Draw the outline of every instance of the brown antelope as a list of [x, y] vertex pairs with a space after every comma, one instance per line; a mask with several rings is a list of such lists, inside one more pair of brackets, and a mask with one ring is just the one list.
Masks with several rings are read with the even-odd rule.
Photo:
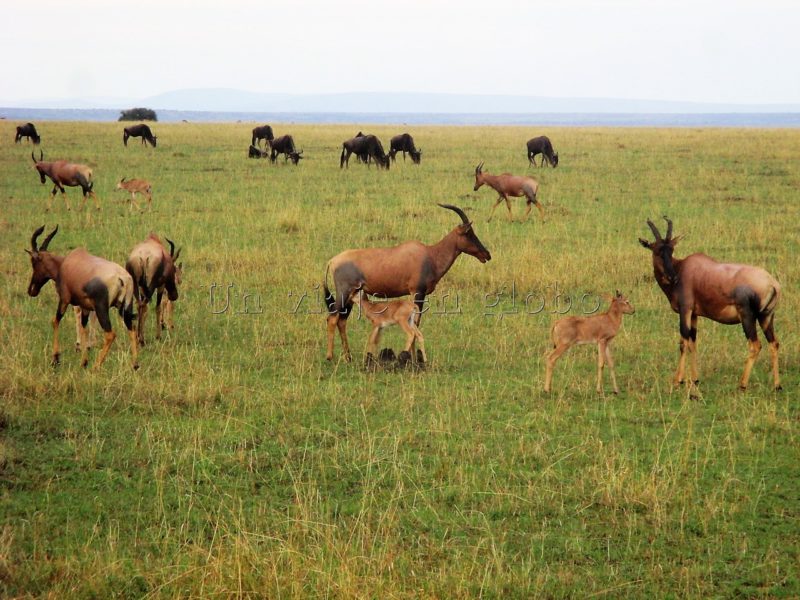
[[363, 315], [372, 323], [373, 328], [368, 339], [365, 362], [370, 365], [375, 363], [376, 352], [382, 330], [393, 325], [399, 325], [406, 334], [407, 338], [404, 350], [405, 355], [416, 358], [416, 354], [413, 350], [413, 346], [418, 342], [423, 362], [428, 362], [424, 346], [424, 339], [417, 325], [417, 320], [419, 313], [417, 306], [412, 300], [396, 300], [384, 302], [371, 302], [360, 288], [353, 294]]
[[42, 184], [46, 184], [46, 177], [51, 179], [54, 185], [47, 211], [52, 207], [52, 200], [59, 189], [66, 204], [67, 210], [71, 210], [65, 191], [64, 186], [73, 187], [81, 187], [83, 194], [83, 201], [81, 208], [85, 207], [87, 196], [91, 195], [98, 210], [100, 206], [96, 196], [92, 190], [93, 186], [92, 178], [93, 174], [91, 168], [83, 164], [69, 163], [63, 160], [48, 162], [43, 161], [43, 152], [40, 150], [40, 158], [37, 162], [32, 152], [31, 157], [34, 163], [34, 167], [38, 173]]
[[[167, 299], [161, 313], [162, 317], [161, 321], [162, 325], [161, 330], [166, 329], [170, 330], [174, 329], [173, 315], [174, 311], [174, 302], [167, 298]], [[175, 282], [178, 289], [182, 284], [183, 263], [175, 263]]]
[[[461, 209], [450, 204], [438, 204], [444, 208], [452, 210], [460, 216], [462, 223], [451, 231], [440, 242], [429, 246], [417, 241], [409, 241], [391, 248], [348, 249], [328, 261], [324, 286], [325, 300], [328, 308], [327, 327], [328, 344], [327, 359], [332, 361], [334, 354], [334, 337], [337, 326], [340, 334], [345, 360], [350, 361], [350, 353], [346, 330], [347, 319], [352, 309], [352, 296], [355, 291], [361, 289], [366, 293], [387, 298], [396, 298], [410, 293], [418, 308], [417, 323], [423, 310], [425, 297], [433, 292], [440, 279], [446, 274], [460, 254], [465, 253], [475, 257], [482, 263], [491, 260], [491, 254], [483, 245], [474, 232], [473, 225]], [[327, 274], [332, 272], [335, 296], [331, 293], [327, 281]]]
[[702, 253], [693, 254], [681, 259], [673, 258], [673, 251], [681, 236], [672, 237], [673, 222], [664, 216], [667, 226], [666, 238], [662, 236], [652, 221], [646, 221], [656, 239], [652, 243], [640, 237], [640, 244], [652, 252], [655, 279], [669, 301], [673, 311], [679, 313], [680, 337], [680, 357], [674, 380], [675, 385], [683, 383], [687, 350], [692, 354], [690, 392], [698, 382], [696, 347], [698, 317], [704, 317], [723, 324], [742, 324], [748, 343], [748, 353], [739, 387], [746, 390], [753, 365], [761, 349], [757, 333], [756, 321], [760, 325], [770, 346], [774, 388], [781, 390], [778, 366], [778, 342], [775, 336], [773, 322], [781, 291], [779, 283], [764, 269], [743, 264], [721, 263]]
[[596, 390], [598, 394], [602, 392], [602, 377], [604, 365], [608, 364], [615, 394], [619, 393], [614, 370], [614, 363], [612, 358], [610, 344], [621, 326], [624, 314], [633, 314], [635, 310], [631, 303], [618, 291], [611, 301], [609, 309], [603, 314], [586, 317], [565, 317], [555, 322], [551, 329], [551, 337], [554, 348], [547, 356], [544, 392], [550, 392], [554, 365], [563, 353], [576, 344], [597, 343], [598, 347], [598, 364]]
[[152, 211], [152, 186], [148, 181], [141, 179], [133, 179], [126, 182], [124, 176], [118, 183], [115, 190], [123, 190], [131, 194], [131, 210], [133, 210], [135, 205], [136, 210], [141, 210], [135, 199], [137, 193], [142, 194], [146, 198], [148, 205], [148, 209]]
[[522, 176], [515, 176], [509, 173], [504, 173], [500, 175], [493, 175], [482, 172], [483, 161], [475, 168], [475, 180], [474, 191], [478, 190], [482, 185], [486, 184], [498, 192], [499, 196], [491, 211], [487, 222], [490, 222], [498, 205], [504, 200], [508, 210], [509, 220], [513, 222], [509, 197], [527, 197], [525, 219], [527, 219], [533, 204], [537, 207], [544, 223], [544, 213], [543, 208], [537, 197], [539, 184], [534, 178]]
[[126, 263], [126, 270], [133, 279], [134, 295], [137, 301], [138, 317], [138, 339], [140, 345], [144, 345], [144, 326], [149, 304], [153, 294], [156, 293], [156, 338], [160, 339], [164, 323], [162, 300], [165, 289], [170, 302], [177, 301], [179, 295], [177, 285], [179, 276], [176, 262], [180, 252], [180, 248], [176, 253], [174, 243], [167, 238], [170, 248], [169, 253], [157, 234], [150, 233], [146, 239], [133, 248]]
[[58, 230], [58, 226], [46, 237], [41, 247], [37, 247], [37, 238], [45, 230], [43, 225], [33, 233], [31, 240], [31, 250], [25, 250], [30, 254], [33, 272], [28, 288], [28, 294], [32, 297], [37, 297], [41, 289], [49, 280], [53, 280], [59, 297], [56, 315], [52, 322], [54, 338], [52, 364], [57, 365], [60, 361], [58, 332], [60, 323], [69, 305], [81, 308], [80, 348], [81, 352], [81, 366], [86, 367], [88, 363], [88, 345], [86, 329], [90, 313], [94, 311], [104, 332], [104, 344], [95, 364], [95, 370], [102, 365], [116, 336], [111, 327], [109, 312], [111, 308], [117, 308], [128, 330], [131, 347], [133, 368], [138, 369], [138, 350], [133, 311], [133, 281], [130, 275], [117, 264], [89, 254], [84, 248], [76, 248], [63, 257], [47, 251], [48, 246]]

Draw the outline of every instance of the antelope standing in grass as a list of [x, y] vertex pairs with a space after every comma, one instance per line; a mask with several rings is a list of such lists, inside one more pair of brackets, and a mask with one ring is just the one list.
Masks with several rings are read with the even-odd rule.
[[67, 210], [71, 210], [64, 187], [81, 187], [83, 194], [83, 201], [81, 208], [85, 207], [87, 196], [92, 196], [98, 211], [101, 207], [93, 190], [93, 173], [91, 168], [82, 164], [72, 163], [62, 160], [51, 162], [43, 161], [43, 152], [40, 150], [40, 158], [37, 162], [32, 152], [31, 156], [35, 169], [38, 173], [42, 184], [46, 184], [46, 178], [50, 179], [54, 184], [47, 210], [49, 211], [52, 206], [52, 201], [59, 189], [66, 204]]
[[770, 346], [774, 389], [781, 390], [778, 365], [779, 344], [774, 332], [774, 314], [780, 298], [780, 284], [764, 269], [743, 264], [721, 263], [700, 252], [678, 259], [673, 257], [673, 251], [681, 236], [672, 237], [673, 222], [664, 216], [667, 226], [666, 238], [662, 237], [654, 222], [647, 220], [648, 225], [655, 237], [654, 243], [640, 238], [641, 245], [652, 252], [655, 279], [670, 302], [672, 310], [679, 314], [680, 344], [680, 358], [674, 378], [674, 385], [683, 384], [687, 350], [692, 355], [691, 368], [690, 393], [694, 393], [694, 387], [699, 381], [696, 350], [697, 317], [705, 317], [723, 324], [741, 324], [748, 341], [748, 353], [739, 387], [746, 390], [753, 365], [761, 349], [756, 324], [760, 325]]
[[133, 279], [134, 293], [137, 302], [138, 316], [138, 338], [140, 345], [144, 345], [144, 327], [149, 303], [154, 293], [156, 293], [156, 338], [160, 339], [165, 320], [163, 313], [162, 299], [165, 290], [170, 303], [176, 301], [179, 295], [177, 286], [180, 275], [176, 262], [180, 252], [180, 248], [176, 253], [174, 243], [167, 238], [170, 248], [169, 253], [157, 234], [150, 233], [146, 239], [133, 248], [126, 263], [126, 270]]
[[54, 281], [59, 298], [56, 314], [53, 320], [53, 346], [52, 365], [58, 365], [60, 361], [58, 332], [60, 323], [69, 305], [79, 307], [81, 311], [80, 346], [82, 367], [88, 366], [88, 343], [86, 329], [90, 313], [94, 311], [104, 332], [104, 344], [95, 364], [95, 370], [102, 365], [116, 336], [112, 329], [109, 312], [113, 308], [117, 308], [128, 330], [130, 340], [133, 368], [138, 369], [138, 349], [133, 310], [134, 291], [132, 278], [122, 267], [117, 264], [89, 254], [84, 248], [76, 248], [63, 257], [46, 250], [58, 230], [58, 226], [46, 237], [41, 246], [37, 247], [37, 238], [44, 230], [44, 225], [32, 233], [30, 254], [33, 273], [28, 288], [28, 294], [32, 297], [38, 296], [42, 287], [50, 280]]
[[135, 198], [137, 193], [143, 195], [147, 201], [148, 205], [148, 210], [152, 210], [152, 186], [148, 181], [141, 179], [133, 179], [126, 182], [124, 176], [118, 183], [115, 190], [122, 190], [131, 193], [131, 209], [141, 210]]
[[482, 185], [486, 184], [498, 192], [499, 196], [492, 209], [487, 222], [491, 222], [495, 209], [504, 200], [508, 210], [509, 220], [513, 222], [509, 197], [526, 197], [526, 211], [523, 220], [527, 219], [533, 205], [538, 208], [542, 220], [544, 223], [544, 213], [543, 208], [537, 197], [539, 185], [534, 178], [523, 176], [515, 176], [509, 173], [504, 173], [500, 175], [493, 175], [482, 172], [483, 161], [475, 168], [475, 180], [474, 191], [478, 190]]
[[610, 344], [621, 326], [624, 314], [633, 314], [635, 310], [631, 303], [618, 290], [612, 300], [609, 309], [603, 314], [586, 317], [565, 317], [555, 322], [551, 329], [551, 337], [554, 348], [548, 355], [546, 359], [546, 371], [544, 387], [544, 392], [550, 392], [554, 365], [563, 353], [576, 344], [596, 343], [598, 347], [598, 364], [596, 389], [597, 393], [602, 393], [602, 377], [604, 365], [608, 364], [615, 394], [619, 393], [614, 370], [614, 363], [612, 358]]
[[[441, 278], [446, 274], [460, 254], [465, 253], [475, 257], [482, 263], [491, 260], [491, 254], [483, 245], [474, 232], [473, 225], [461, 209], [448, 203], [438, 205], [455, 212], [461, 217], [462, 222], [437, 243], [429, 246], [417, 241], [409, 241], [391, 248], [348, 249], [328, 261], [324, 286], [325, 300], [328, 308], [327, 327], [328, 345], [326, 358], [331, 361], [334, 356], [334, 337], [337, 326], [340, 334], [345, 360], [350, 361], [350, 353], [346, 330], [347, 319], [351, 311], [353, 293], [360, 289], [365, 293], [388, 298], [395, 298], [410, 294], [418, 309], [417, 325], [423, 309], [425, 297], [433, 292]], [[327, 274], [332, 272], [335, 297], [330, 291], [327, 281]]]
[[424, 346], [424, 339], [418, 327], [417, 322], [419, 311], [413, 300], [396, 300], [385, 302], [371, 302], [360, 288], [354, 294], [356, 301], [362, 313], [372, 324], [373, 328], [368, 339], [365, 362], [368, 366], [375, 363], [376, 352], [382, 330], [393, 325], [399, 325], [406, 335], [406, 342], [402, 356], [410, 356], [416, 359], [416, 353], [413, 349], [414, 345], [418, 342], [423, 362], [428, 362]]

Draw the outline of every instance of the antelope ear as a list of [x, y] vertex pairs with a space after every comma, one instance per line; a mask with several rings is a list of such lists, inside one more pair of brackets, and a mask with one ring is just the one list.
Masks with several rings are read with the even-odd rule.
[[30, 250], [26, 248], [23, 250], [31, 256], [31, 257], [33, 256], [33, 252]]
[[672, 248], [674, 248], [680, 240], [681, 241], [684, 237], [684, 235], [679, 235], [674, 237], [669, 240], [669, 243]]
[[619, 289], [615, 290], [615, 297], [618, 298], [622, 297], [622, 294]]
[[652, 249], [652, 247], [651, 243], [644, 239], [640, 238], [639, 237], [639, 241], [642, 246], [648, 249]]

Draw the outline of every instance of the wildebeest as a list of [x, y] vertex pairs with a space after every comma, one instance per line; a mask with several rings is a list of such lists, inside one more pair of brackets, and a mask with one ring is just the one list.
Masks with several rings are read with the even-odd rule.
[[124, 176], [118, 183], [116, 187], [117, 190], [123, 190], [129, 192], [131, 195], [131, 210], [135, 207], [138, 211], [140, 208], [135, 199], [136, 194], [139, 193], [146, 197], [148, 205], [148, 209], [152, 211], [152, 186], [148, 181], [141, 179], [133, 179], [126, 182]]
[[129, 137], [141, 137], [142, 144], [147, 145], [148, 142], [155, 148], [157, 144], [157, 137], [153, 135], [148, 125], [142, 124], [133, 126], [125, 127], [123, 131], [123, 142], [126, 147]]
[[256, 146], [250, 144], [248, 151], [248, 158], [265, 158], [269, 156], [269, 154], [266, 150], [262, 150]]
[[421, 160], [421, 149], [418, 150], [415, 146], [414, 141], [411, 135], [407, 133], [402, 133], [391, 138], [389, 156], [394, 163], [396, 152], [402, 152], [405, 161], [406, 153], [407, 151], [410, 155], [414, 164], [420, 164]]
[[526, 220], [531, 210], [532, 205], [536, 205], [544, 222], [544, 212], [542, 206], [537, 197], [539, 184], [536, 180], [530, 177], [516, 176], [509, 173], [504, 173], [500, 175], [493, 175], [482, 172], [483, 161], [475, 168], [475, 180], [474, 191], [478, 190], [484, 184], [488, 185], [498, 192], [499, 196], [491, 211], [487, 222], [491, 221], [494, 211], [501, 201], [505, 200], [509, 215], [509, 220], [513, 221], [509, 196], [516, 197], [527, 197], [525, 217]]
[[274, 139], [273, 131], [270, 125], [265, 125], [256, 127], [252, 131], [252, 138], [251, 145], [256, 146], [260, 146], [260, 142], [262, 139], [268, 142]]
[[37, 162], [32, 152], [31, 157], [34, 163], [34, 167], [38, 173], [42, 184], [46, 184], [46, 177], [51, 179], [54, 184], [50, 199], [50, 204], [46, 210], [51, 210], [52, 200], [60, 189], [68, 210], [71, 210], [65, 191], [64, 186], [73, 187], [81, 187], [83, 194], [83, 202], [81, 207], [85, 206], [87, 196], [92, 196], [98, 210], [100, 207], [99, 202], [93, 190], [93, 173], [91, 168], [83, 164], [69, 163], [63, 160], [48, 162], [43, 161], [43, 153], [40, 149], [40, 158]]
[[[276, 162], [278, 154], [285, 154], [285, 161], [292, 157], [292, 155], [299, 155], [296, 150], [293, 138], [291, 135], [284, 135], [282, 136], [268, 141], [271, 150], [270, 155], [270, 159], [272, 163]], [[293, 161], [295, 165], [299, 161], [299, 157], [297, 161]]]
[[[454, 205], [438, 204], [444, 208], [452, 210], [460, 216], [462, 222], [437, 243], [429, 246], [417, 241], [409, 241], [394, 247], [386, 248], [351, 249], [339, 253], [328, 262], [324, 285], [325, 301], [328, 308], [327, 327], [328, 344], [327, 349], [327, 360], [333, 360], [335, 329], [339, 329], [345, 360], [351, 360], [346, 331], [347, 319], [351, 311], [354, 291], [361, 290], [367, 294], [388, 298], [394, 298], [410, 294], [421, 315], [426, 296], [433, 292], [441, 278], [446, 274], [460, 254], [465, 253], [475, 257], [483, 264], [491, 259], [491, 255], [475, 234], [472, 224], [462, 210]], [[327, 277], [330, 272], [333, 276], [334, 297], [329, 288]]]
[[179, 294], [177, 285], [179, 278], [177, 260], [180, 253], [180, 248], [176, 253], [174, 243], [167, 238], [170, 248], [169, 253], [157, 234], [150, 233], [146, 239], [134, 247], [129, 256], [125, 268], [133, 279], [134, 293], [137, 302], [138, 316], [138, 339], [140, 344], [144, 346], [144, 326], [149, 304], [153, 294], [156, 293], [156, 338], [160, 339], [165, 320], [163, 313], [162, 298], [165, 291], [170, 302], [177, 301]]
[[24, 136], [28, 141], [32, 141], [34, 145], [38, 145], [40, 143], [41, 139], [33, 123], [28, 122], [28, 123], [16, 127], [15, 143], [19, 143]]
[[356, 154], [359, 158], [374, 159], [379, 166], [389, 170], [390, 160], [386, 154], [380, 141], [376, 136], [370, 134], [355, 137], [342, 143], [342, 152], [340, 158], [340, 168], [347, 166], [349, 167], [349, 159], [352, 154]]
[[550, 140], [547, 136], [538, 136], [527, 141], [527, 152], [529, 164], [536, 166], [535, 155], [542, 154], [541, 166], [544, 166], [545, 160], [553, 167], [558, 166], [558, 153], [554, 152], [552, 144]]
[[45, 230], [43, 226], [33, 232], [29, 253], [33, 272], [28, 288], [28, 294], [32, 297], [37, 297], [41, 289], [49, 280], [53, 279], [58, 295], [58, 306], [53, 322], [53, 347], [52, 364], [57, 365], [60, 361], [58, 332], [60, 323], [69, 305], [81, 308], [81, 366], [86, 367], [88, 363], [88, 342], [86, 336], [86, 328], [90, 313], [94, 311], [104, 332], [104, 344], [95, 364], [95, 369], [102, 365], [116, 336], [112, 329], [109, 313], [110, 309], [117, 308], [127, 328], [130, 340], [133, 368], [138, 369], [138, 348], [134, 321], [135, 315], [133, 309], [134, 292], [133, 281], [129, 273], [117, 264], [89, 254], [85, 248], [76, 248], [63, 257], [52, 253], [46, 249], [58, 230], [58, 226], [46, 237], [41, 247], [37, 247], [37, 238]]
[[703, 253], [695, 253], [681, 259], [673, 258], [673, 251], [681, 236], [672, 237], [673, 222], [664, 216], [667, 223], [667, 236], [663, 238], [653, 222], [648, 220], [648, 225], [655, 237], [654, 243], [640, 238], [641, 245], [652, 252], [655, 279], [670, 303], [672, 310], [679, 314], [680, 344], [680, 359], [674, 378], [674, 385], [684, 383], [684, 373], [687, 350], [692, 355], [690, 387], [690, 395], [698, 381], [696, 346], [698, 317], [704, 317], [723, 324], [741, 324], [748, 341], [748, 353], [740, 383], [740, 389], [746, 389], [753, 365], [761, 349], [756, 323], [760, 325], [770, 346], [774, 389], [781, 389], [778, 367], [778, 342], [774, 332], [774, 314], [780, 298], [781, 286], [765, 269], [742, 264], [720, 263]]
[[624, 314], [633, 314], [635, 310], [631, 303], [617, 290], [611, 301], [608, 311], [599, 315], [584, 317], [571, 316], [560, 319], [551, 327], [551, 337], [554, 349], [547, 355], [544, 391], [549, 393], [551, 386], [553, 369], [556, 362], [562, 354], [575, 344], [595, 343], [598, 345], [598, 364], [596, 388], [597, 393], [602, 393], [602, 376], [604, 365], [608, 364], [610, 370], [614, 393], [619, 394], [614, 368], [610, 345], [621, 326]]

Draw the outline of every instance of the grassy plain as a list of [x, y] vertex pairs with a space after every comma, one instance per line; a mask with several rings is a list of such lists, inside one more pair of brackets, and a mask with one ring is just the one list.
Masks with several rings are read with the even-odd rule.
[[[103, 210], [77, 211], [79, 192], [70, 189], [71, 213], [59, 201], [45, 214], [48, 191], [31, 169], [30, 146], [13, 144], [13, 122], [0, 124], [0, 516], [0, 597], [362, 597], [366, 598], [549, 597], [797, 597], [800, 593], [800, 507], [797, 224], [800, 219], [800, 132], [794, 130], [429, 127], [409, 128], [423, 150], [422, 166], [401, 161], [387, 173], [356, 164], [339, 171], [340, 144], [360, 127], [275, 125], [276, 133], [292, 133], [307, 158], [298, 167], [246, 159], [251, 124], [154, 124], [160, 147], [122, 146], [120, 124], [40, 123], [45, 156], [91, 164]], [[29, 234], [43, 223], [61, 226], [50, 248], [63, 253], [77, 245], [122, 264], [133, 245], [155, 229], [184, 247], [184, 282], [171, 335], [142, 349], [140, 371], [133, 373], [125, 337], [120, 335], [101, 372], [83, 371], [76, 353], [65, 352], [58, 371], [48, 366], [55, 294], [50, 283], [35, 300], [27, 297]], [[457, 203], [474, 216], [476, 232], [494, 256], [485, 266], [465, 255], [446, 276], [422, 325], [431, 364], [424, 373], [366, 373], [360, 366], [368, 324], [350, 321], [355, 363], [324, 361], [324, 320], [318, 289], [327, 259], [346, 248], [394, 244], [410, 238], [434, 243], [459, 222], [436, 202]], [[750, 391], [736, 391], [747, 347], [740, 329], [700, 321], [701, 399], [669, 387], [678, 356], [677, 318], [653, 280], [650, 257], [636, 239], [650, 236], [644, 219], [674, 218], [676, 233], [686, 235], [676, 255], [702, 251], [718, 258], [764, 266], [780, 280], [785, 292], [776, 320], [785, 392], [772, 392], [766, 349], [755, 366]], [[541, 392], [556, 292], [574, 297], [622, 289], [636, 306], [614, 343], [621, 395], [594, 393], [595, 349], [574, 348], [557, 364], [552, 395]], [[509, 223], [499, 207], [492, 224], [485, 222], [495, 194], [485, 188], [473, 193], [473, 169], [480, 159], [488, 172], [532, 173], [539, 178], [548, 222]], [[149, 178], [154, 186], [153, 212], [132, 213], [114, 186], [122, 176]], [[541, 133], [549, 134], [562, 158], [558, 169], [527, 169], [524, 140]], [[369, 126], [384, 141], [407, 127]], [[75, 336], [69, 314], [60, 337], [68, 348]], [[384, 340], [397, 348], [402, 338], [389, 330]], [[447, 296], [450, 314], [438, 314]]]

